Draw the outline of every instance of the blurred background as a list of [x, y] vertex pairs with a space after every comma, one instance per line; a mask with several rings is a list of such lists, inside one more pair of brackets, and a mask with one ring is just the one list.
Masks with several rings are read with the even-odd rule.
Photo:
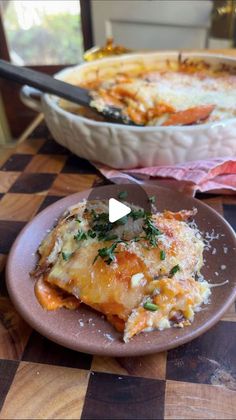
[[[67, 66], [79, 63], [83, 61], [84, 52], [95, 46], [100, 47], [105, 45], [107, 38], [113, 38], [115, 44], [121, 45], [132, 50], [205, 49], [203, 48], [215, 49], [234, 48], [236, 44], [235, 18], [236, 14], [236, 0], [91, 0], [54, 0], [50, 1], [44, 0], [25, 1], [17, 0], [0, 0], [0, 58], [10, 61], [15, 64], [29, 67], [52, 74]], [[36, 114], [22, 104], [19, 98], [19, 86], [14, 84], [6, 83], [0, 80], [1, 95], [0, 100], [0, 144], [20, 135], [25, 128]]]

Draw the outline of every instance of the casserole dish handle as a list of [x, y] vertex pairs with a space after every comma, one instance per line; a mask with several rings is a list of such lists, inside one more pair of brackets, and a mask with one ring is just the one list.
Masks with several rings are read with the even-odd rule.
[[41, 103], [41, 98], [43, 93], [39, 90], [30, 86], [26, 85], [25, 85], [21, 88], [20, 93], [20, 98], [23, 103], [27, 106], [35, 111], [40, 112], [42, 112]]

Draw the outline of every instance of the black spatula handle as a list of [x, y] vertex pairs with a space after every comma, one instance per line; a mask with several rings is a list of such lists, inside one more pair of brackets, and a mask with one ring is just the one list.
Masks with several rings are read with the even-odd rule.
[[13, 65], [3, 60], [0, 60], [0, 77], [6, 79], [11, 80], [20, 84], [27, 84], [36, 88], [40, 89], [42, 92], [54, 94], [60, 97], [79, 104], [85, 106], [90, 106], [91, 99], [89, 95], [89, 91], [85, 89], [71, 85], [70, 84], [56, 79], [51, 76], [45, 74], [40, 72], [23, 67]]

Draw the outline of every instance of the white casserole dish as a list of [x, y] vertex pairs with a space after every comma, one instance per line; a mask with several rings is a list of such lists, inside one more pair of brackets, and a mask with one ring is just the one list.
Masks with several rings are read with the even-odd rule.
[[[111, 167], [124, 169], [177, 163], [194, 160], [225, 156], [236, 156], [236, 117], [218, 122], [187, 126], [169, 126], [165, 127], [155, 126], [136, 127], [92, 120], [79, 115], [73, 114], [61, 108], [58, 103], [58, 98], [48, 94], [41, 95], [41, 104], [37, 104], [31, 96], [32, 88], [24, 87], [21, 93], [22, 101], [32, 107], [42, 110], [48, 127], [56, 141], [81, 157], [108, 165]], [[120, 70], [120, 66], [125, 69], [138, 65], [153, 62], [163, 62], [167, 60], [178, 60], [179, 52], [156, 52], [152, 53], [132, 54], [107, 58], [69, 68], [56, 74], [56, 78], [78, 84], [82, 80], [92, 78], [97, 70], [109, 72], [110, 76]], [[201, 53], [182, 53], [182, 59], [203, 60], [212, 65], [225, 64], [236, 68], [236, 59], [227, 56]]]

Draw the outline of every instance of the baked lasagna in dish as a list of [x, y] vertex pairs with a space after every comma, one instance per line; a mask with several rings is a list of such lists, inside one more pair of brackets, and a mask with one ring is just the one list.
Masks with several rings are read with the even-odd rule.
[[193, 322], [195, 312], [199, 311], [203, 303], [207, 303], [210, 293], [209, 282], [200, 279], [200, 270], [203, 264], [204, 242], [197, 228], [188, 223], [188, 219], [193, 217], [196, 211], [183, 210], [177, 213], [169, 211], [148, 213], [141, 208], [133, 206], [130, 214], [114, 223], [109, 222], [107, 201], [85, 201], [70, 208], [61, 218], [39, 247], [39, 262], [32, 275], [35, 280], [35, 294], [40, 304], [48, 311], [63, 307], [73, 310], [84, 304], [105, 315], [108, 321], [119, 331], [123, 333], [124, 342], [128, 342], [130, 338], [144, 331], [161, 330], [172, 327], [185, 327]]
[[[81, 80], [80, 86], [91, 90], [92, 105], [100, 111], [103, 111], [110, 107], [117, 108], [122, 115], [127, 124], [167, 126], [189, 125], [206, 123], [236, 117], [236, 76], [235, 71], [228, 69], [223, 65], [216, 68], [202, 61], [180, 60], [179, 61], [153, 62], [142, 64], [121, 62], [119, 69], [99, 67], [94, 72]], [[77, 112], [90, 118], [99, 119], [96, 114], [78, 107]], [[66, 107], [66, 101], [61, 101], [62, 107]]]

